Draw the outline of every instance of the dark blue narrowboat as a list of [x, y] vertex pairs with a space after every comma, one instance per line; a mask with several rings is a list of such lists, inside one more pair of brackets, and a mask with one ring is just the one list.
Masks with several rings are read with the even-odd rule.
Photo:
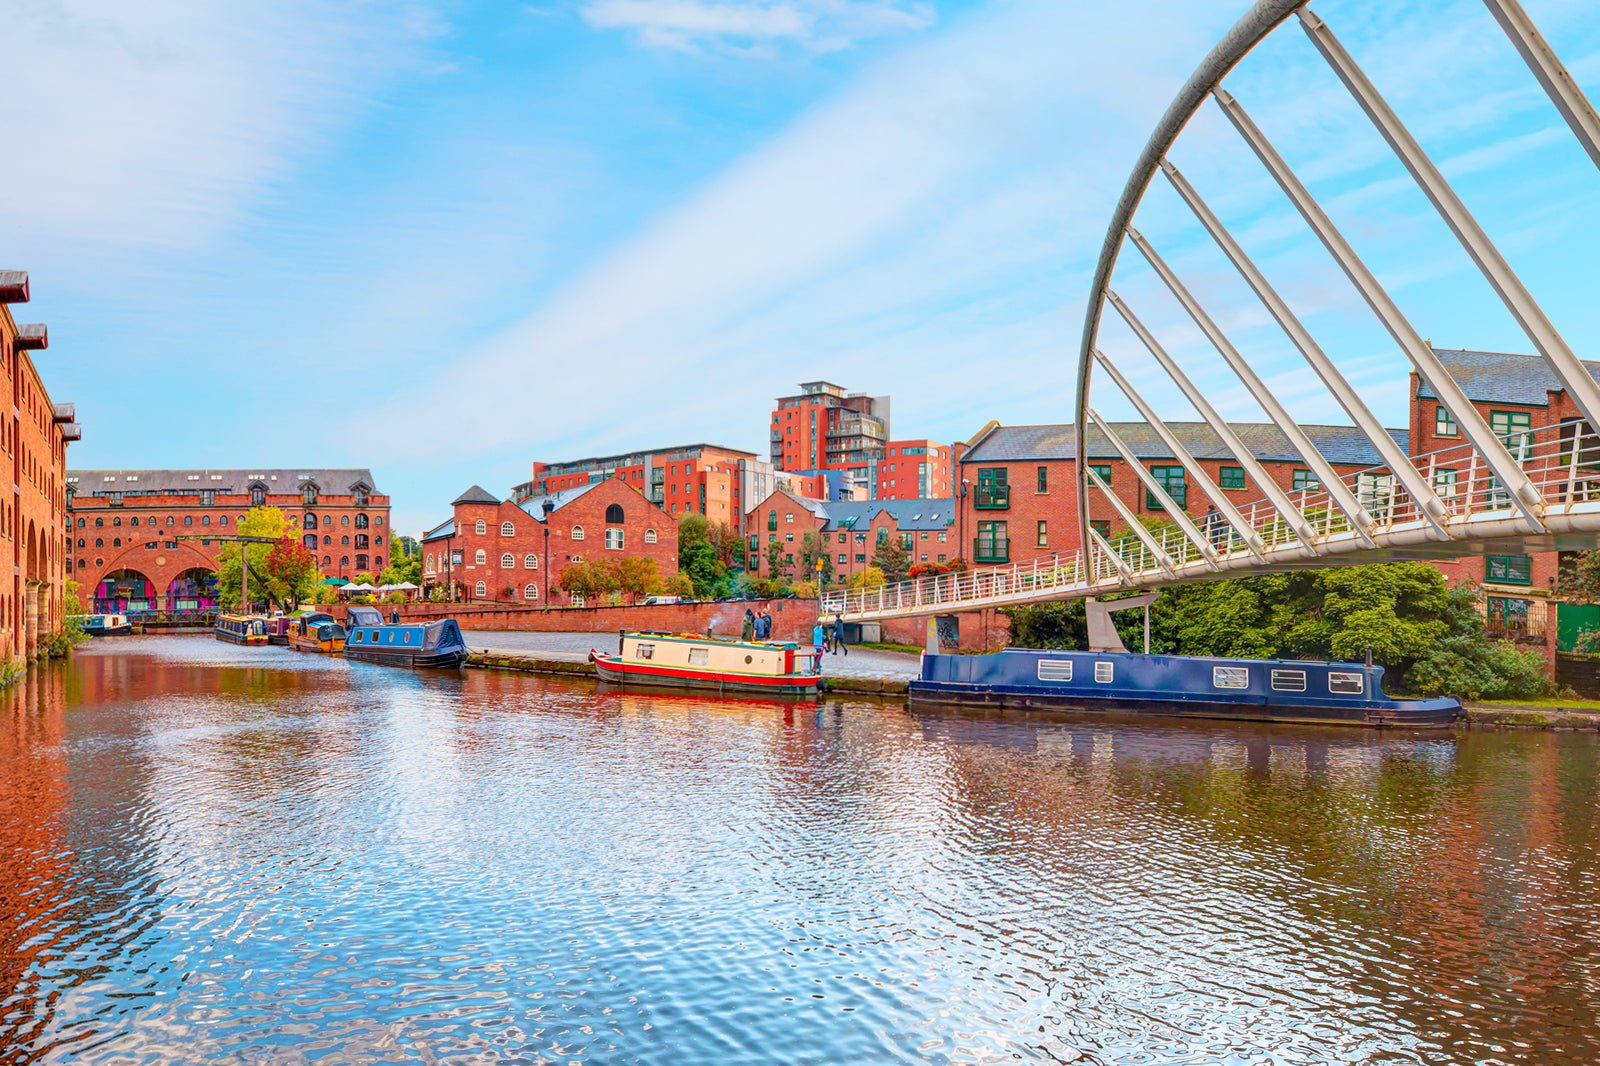
[[391, 665], [432, 668], [452, 668], [461, 666], [468, 658], [468, 651], [458, 625], [453, 618], [426, 623], [385, 623], [381, 612], [370, 606], [353, 606], [348, 609], [346, 620], [347, 633], [343, 651], [346, 658]]
[[105, 636], [126, 635], [132, 633], [132, 624], [126, 616], [115, 614], [95, 614], [80, 617], [81, 630], [88, 636]]
[[990, 655], [924, 654], [920, 677], [909, 684], [912, 701], [1018, 708], [1057, 708], [1264, 721], [1418, 727], [1450, 725], [1462, 714], [1457, 699], [1395, 700], [1382, 693], [1383, 666], [1284, 660], [1256, 660], [1128, 653], [1010, 649]]

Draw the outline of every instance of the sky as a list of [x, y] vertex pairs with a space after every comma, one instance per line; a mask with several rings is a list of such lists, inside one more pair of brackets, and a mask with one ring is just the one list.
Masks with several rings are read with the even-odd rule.
[[[1243, 0], [1146, 0], [1138, 6], [1058, 0], [533, 0], [525, 3], [407, 0], [0, 0], [13, 104], [3, 118], [14, 162], [0, 171], [0, 268], [29, 270], [34, 300], [13, 313], [50, 324], [51, 348], [37, 359], [54, 400], [76, 402], [84, 439], [69, 449], [70, 468], [369, 466], [406, 532], [434, 525], [471, 483], [505, 494], [531, 463], [701, 441], [765, 452], [771, 400], [817, 378], [892, 398], [895, 437], [966, 440], [985, 423], [1069, 422], [1087, 289], [1109, 217], [1141, 145], [1186, 76], [1247, 6]], [[1435, 158], [1581, 356], [1600, 357], [1591, 253], [1600, 241], [1600, 179], [1479, 0], [1319, 0], [1315, 7]], [[1292, 20], [1247, 59], [1227, 82], [1429, 339], [1442, 346], [1529, 352], [1528, 342]], [[1381, 416], [1404, 426], [1407, 365], [1224, 119], [1204, 108], [1170, 154]], [[1299, 419], [1345, 420], [1160, 178], [1136, 221]], [[1131, 250], [1112, 282], [1231, 418], [1263, 416]], [[1525, 0], [1525, 5], [1591, 97], [1600, 96], [1600, 24], [1586, 0]], [[1113, 315], [1100, 340], [1169, 418], [1194, 417]], [[1092, 403], [1111, 418], [1131, 410], [1101, 384]]]

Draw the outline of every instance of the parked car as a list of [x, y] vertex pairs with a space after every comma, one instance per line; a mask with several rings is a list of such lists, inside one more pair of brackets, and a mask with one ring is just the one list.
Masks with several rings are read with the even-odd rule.
[[681, 597], [674, 595], [650, 595], [643, 601], [643, 605], [672, 604], [681, 602]]

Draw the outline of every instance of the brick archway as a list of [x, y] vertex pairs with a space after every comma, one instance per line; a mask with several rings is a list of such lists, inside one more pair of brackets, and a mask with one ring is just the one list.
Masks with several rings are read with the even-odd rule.
[[158, 541], [154, 549], [143, 543], [112, 550], [110, 554], [98, 557], [104, 560], [104, 565], [96, 568], [93, 584], [86, 583], [80, 590], [80, 597], [85, 600], [85, 608], [91, 608], [96, 587], [105, 576], [124, 570], [144, 575], [153, 587], [157, 610], [168, 610], [168, 591], [173, 579], [197, 568], [215, 573], [218, 569], [214, 551], [205, 551], [194, 542], [181, 541], [171, 548]]

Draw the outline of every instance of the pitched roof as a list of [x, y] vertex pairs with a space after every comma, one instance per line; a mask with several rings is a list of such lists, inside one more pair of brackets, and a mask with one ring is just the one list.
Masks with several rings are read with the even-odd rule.
[[555, 493], [531, 497], [518, 502], [517, 506], [536, 520], [542, 522], [544, 518], [543, 503], [548, 500], [552, 503], [551, 511], [557, 510], [606, 482], [607, 481], [597, 481], [559, 491]]
[[823, 504], [827, 520], [824, 530], [860, 527], [865, 530], [880, 513], [888, 512], [899, 530], [942, 530], [955, 523], [955, 502], [950, 499], [916, 499], [912, 500], [830, 501]]
[[260, 481], [266, 485], [269, 493], [297, 494], [307, 482], [314, 483], [322, 493], [349, 494], [355, 485], [364, 483], [373, 494], [379, 493], [371, 471], [365, 468], [321, 469], [257, 467], [238, 469], [140, 470], [66, 470], [67, 482], [79, 496], [105, 495], [112, 492], [149, 495], [191, 495], [203, 491], [240, 495], [247, 493], [251, 484]]
[[[962, 464], [1033, 460], [1072, 460], [1075, 456], [1075, 432], [1072, 424], [996, 427], [966, 452]], [[1383, 458], [1361, 431], [1352, 426], [1302, 425], [1301, 429], [1330, 463], [1363, 467], [1383, 465]], [[1300, 456], [1276, 425], [1257, 423], [1229, 423], [1255, 458], [1262, 461], [1302, 461]], [[1225, 460], [1233, 457], [1214, 430], [1205, 422], [1168, 422], [1176, 438], [1198, 459]], [[1138, 459], [1172, 459], [1176, 458], [1147, 423], [1141, 421], [1109, 423]], [[1090, 427], [1087, 437], [1088, 458], [1114, 460], [1121, 456], [1096, 428]], [[1388, 429], [1391, 438], [1404, 449], [1408, 446], [1408, 430]]]
[[[1436, 355], [1470, 400], [1477, 402], [1495, 402], [1542, 407], [1548, 406], [1548, 392], [1563, 391], [1564, 387], [1542, 357], [1534, 355], [1434, 348]], [[1438, 399], [1437, 394], [1423, 381], [1417, 393], [1419, 399]], [[1583, 362], [1591, 376], [1600, 379], [1600, 361]]]
[[452, 501], [452, 506], [463, 504], [486, 504], [497, 505], [501, 503], [500, 499], [478, 485], [475, 484]]
[[434, 540], [455, 536], [455, 523], [453, 517], [424, 533], [421, 539], [424, 543]]

